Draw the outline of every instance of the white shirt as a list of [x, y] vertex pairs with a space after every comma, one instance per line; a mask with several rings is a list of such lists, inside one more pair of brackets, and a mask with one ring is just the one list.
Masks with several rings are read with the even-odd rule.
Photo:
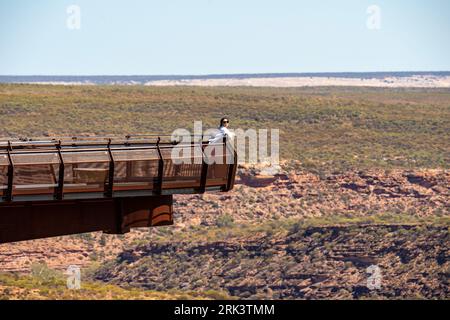
[[224, 137], [229, 137], [227, 138], [233, 139], [234, 137], [234, 133], [233, 133], [227, 128], [223, 126], [220, 126], [215, 136], [210, 139], [209, 138], [209, 143], [217, 143], [222, 142]]

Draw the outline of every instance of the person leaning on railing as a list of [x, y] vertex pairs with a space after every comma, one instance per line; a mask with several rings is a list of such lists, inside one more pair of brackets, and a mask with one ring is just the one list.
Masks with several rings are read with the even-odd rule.
[[229, 119], [225, 117], [220, 120], [220, 125], [218, 129], [218, 131], [215, 136], [208, 140], [210, 144], [215, 143], [219, 143], [223, 142], [224, 137], [232, 139], [234, 138], [234, 133], [233, 133], [228, 129], [229, 123]]

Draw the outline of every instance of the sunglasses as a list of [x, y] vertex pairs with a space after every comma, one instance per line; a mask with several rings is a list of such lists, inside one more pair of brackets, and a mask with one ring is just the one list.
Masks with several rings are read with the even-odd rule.
[[230, 121], [227, 120], [223, 121], [223, 123], [230, 123], [228, 122]]

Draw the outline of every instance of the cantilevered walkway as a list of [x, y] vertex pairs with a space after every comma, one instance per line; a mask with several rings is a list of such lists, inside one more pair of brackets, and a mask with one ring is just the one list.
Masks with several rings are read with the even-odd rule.
[[122, 137], [68, 137], [25, 140], [0, 140], [0, 243], [92, 231], [104, 231], [110, 233], [126, 233], [133, 227], [154, 226], [172, 224], [172, 195], [177, 194], [194, 194], [209, 191], [230, 191], [233, 187], [237, 164], [236, 153], [231, 143], [223, 142], [212, 145], [199, 138], [191, 137], [192, 142], [188, 143], [171, 141], [169, 136], [140, 135]]

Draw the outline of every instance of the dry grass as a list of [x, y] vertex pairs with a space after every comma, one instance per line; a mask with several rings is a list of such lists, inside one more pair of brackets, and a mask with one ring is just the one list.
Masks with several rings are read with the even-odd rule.
[[308, 168], [401, 168], [448, 168], [450, 156], [450, 89], [314, 88], [228, 88], [113, 86], [73, 86], [9, 85], [1, 84], [0, 89], [0, 136], [30, 136], [53, 135], [148, 133], [153, 132], [171, 133], [175, 128], [192, 128], [194, 120], [202, 120], [205, 127], [215, 127], [219, 118], [224, 114], [229, 115], [233, 128], [281, 128], [280, 150], [282, 158], [299, 160]]

